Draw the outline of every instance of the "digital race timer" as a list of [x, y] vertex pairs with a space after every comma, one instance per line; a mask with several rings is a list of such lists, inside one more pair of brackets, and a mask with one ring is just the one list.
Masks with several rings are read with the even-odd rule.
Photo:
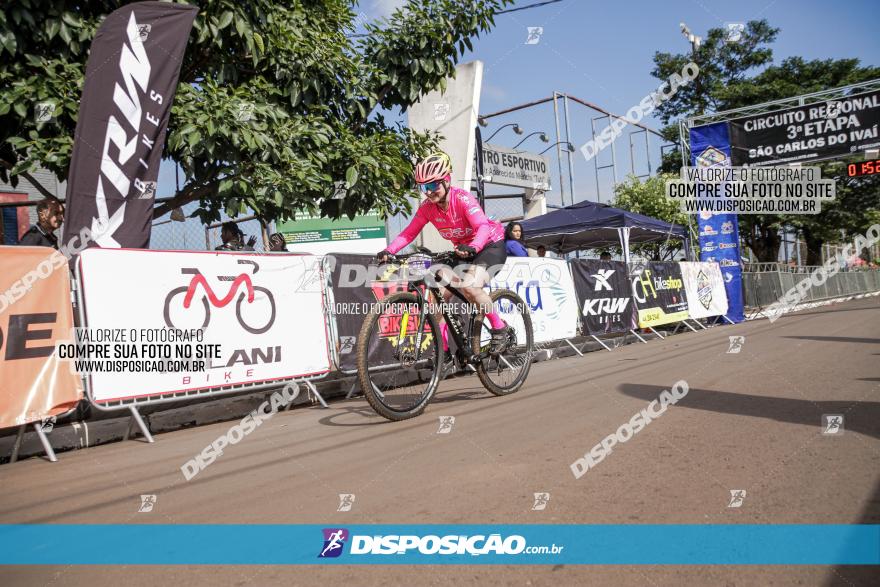
[[880, 174], [880, 159], [877, 159], [869, 161], [864, 161], [856, 163], [852, 163], [847, 166], [848, 176], [853, 177], [876, 174]]

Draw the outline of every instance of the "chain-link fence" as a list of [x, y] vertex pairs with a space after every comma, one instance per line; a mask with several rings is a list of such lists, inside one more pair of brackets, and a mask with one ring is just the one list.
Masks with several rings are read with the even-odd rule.
[[[268, 244], [264, 243], [263, 226], [258, 219], [251, 217], [245, 217], [241, 219], [232, 220], [243, 234], [242, 242], [251, 246], [255, 251], [262, 252], [268, 250]], [[207, 250], [213, 250], [222, 244], [221, 233], [221, 223], [216, 223], [203, 228], [204, 230]]]
[[[264, 239], [263, 227], [259, 220], [253, 216], [245, 216], [234, 219], [228, 219], [205, 226], [198, 218], [188, 217], [196, 208], [198, 204], [194, 203], [177, 212], [173, 213], [155, 221], [152, 228], [150, 248], [166, 250], [214, 250], [222, 244], [221, 229], [223, 222], [232, 222], [236, 224], [243, 234], [242, 242], [247, 243], [254, 238], [253, 248], [256, 251], [261, 252], [267, 249]], [[267, 230], [267, 234], [271, 232], [271, 225]]]
[[503, 224], [516, 220], [521, 220], [524, 216], [524, 200], [522, 195], [498, 196], [487, 195], [485, 201], [485, 211], [486, 215]]
[[[152, 225], [150, 244], [150, 249], [169, 250], [185, 250], [196, 251], [213, 250], [223, 243], [220, 236], [222, 221], [205, 226], [198, 218], [188, 217], [197, 207], [198, 203], [192, 203], [183, 209], [155, 220]], [[36, 206], [39, 201], [34, 199], [18, 201], [10, 196], [19, 194], [6, 193], [6, 198], [0, 198], [0, 245], [18, 245], [21, 235], [37, 221]], [[245, 216], [240, 218], [223, 220], [236, 223], [244, 235], [243, 242], [248, 242], [252, 236], [254, 240], [253, 249], [260, 252], [267, 250], [263, 228], [259, 220], [252, 216]], [[273, 227], [271, 223], [267, 228], [267, 235], [271, 233]], [[60, 240], [62, 230], [57, 230], [56, 235]]]

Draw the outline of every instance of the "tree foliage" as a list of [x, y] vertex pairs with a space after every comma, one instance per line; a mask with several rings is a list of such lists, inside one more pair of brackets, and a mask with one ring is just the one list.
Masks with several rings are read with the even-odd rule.
[[[615, 194], [613, 206], [626, 210], [684, 226], [688, 225], [688, 216], [679, 210], [679, 204], [666, 197], [665, 192], [666, 181], [677, 179], [674, 175], [662, 173], [643, 181], [633, 176], [628, 176], [626, 180], [615, 187]], [[630, 250], [653, 260], [671, 260], [684, 244], [679, 239], [671, 239], [661, 243], [655, 243], [632, 245]]]
[[[423, 94], [444, 84], [474, 37], [494, 26], [493, 15], [511, 0], [410, 0], [387, 19], [367, 26], [368, 36], [353, 38], [356, 0], [195, 0], [200, 10], [187, 46], [163, 157], [181, 165], [187, 180], [171, 202], [156, 207], [157, 216], [192, 201], [201, 202], [196, 214], [206, 221], [218, 220], [222, 209], [233, 216], [249, 208], [265, 219], [288, 218], [300, 210], [335, 217], [377, 210], [388, 215], [409, 207], [412, 159], [426, 152], [437, 138], [387, 123], [376, 107], [406, 109]], [[19, 0], [0, 14], [0, 175], [13, 179], [43, 166], [66, 180], [89, 45], [104, 17], [125, 2], [90, 0], [70, 5], [60, 0]], [[33, 112], [38, 102], [54, 102], [54, 121], [36, 123]], [[334, 199], [334, 182], [348, 182], [344, 199]]]

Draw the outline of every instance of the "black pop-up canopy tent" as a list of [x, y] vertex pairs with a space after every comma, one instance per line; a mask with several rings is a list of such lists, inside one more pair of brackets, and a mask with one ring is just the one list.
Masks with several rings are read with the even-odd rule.
[[625, 260], [629, 261], [629, 243], [661, 242], [670, 239], [681, 239], [685, 242], [686, 252], [690, 248], [688, 228], [684, 226], [602, 204], [584, 201], [521, 222], [526, 244], [530, 247], [541, 245], [560, 254], [577, 250], [621, 245], [625, 255]]

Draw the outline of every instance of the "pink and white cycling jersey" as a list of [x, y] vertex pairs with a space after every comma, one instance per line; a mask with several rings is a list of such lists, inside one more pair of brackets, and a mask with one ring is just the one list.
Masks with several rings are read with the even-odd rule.
[[411, 222], [387, 248], [388, 252], [394, 254], [412, 242], [426, 224], [430, 221], [445, 239], [449, 240], [455, 245], [469, 245], [479, 252], [489, 243], [493, 243], [504, 239], [504, 229], [502, 225], [486, 216], [475, 197], [466, 190], [456, 187], [450, 187], [448, 198], [448, 206], [445, 211], [427, 199], [422, 202]]

